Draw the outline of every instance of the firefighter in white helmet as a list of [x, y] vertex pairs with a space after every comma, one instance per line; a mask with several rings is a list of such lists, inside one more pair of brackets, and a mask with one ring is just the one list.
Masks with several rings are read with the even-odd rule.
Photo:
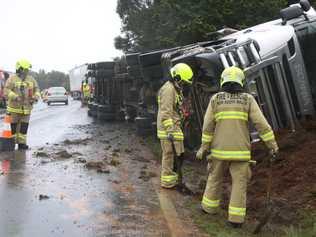
[[29, 71], [32, 67], [30, 61], [23, 59], [16, 62], [16, 74], [10, 77], [7, 81], [5, 87], [5, 95], [8, 99], [7, 108], [7, 113], [11, 114], [12, 118], [11, 129], [17, 143], [20, 150], [28, 149], [27, 142], [27, 134], [29, 122], [31, 111], [33, 107], [33, 103], [37, 101], [40, 97], [40, 93], [39, 88], [37, 83], [33, 77], [29, 75]]
[[161, 186], [165, 188], [174, 188], [178, 183], [178, 176], [174, 169], [174, 159], [175, 155], [173, 152], [172, 144], [170, 138], [173, 140], [174, 145], [178, 158], [184, 153], [184, 145], [183, 143], [184, 137], [182, 129], [182, 120], [181, 107], [183, 99], [182, 89], [184, 85], [192, 85], [193, 72], [190, 66], [184, 63], [178, 63], [170, 69], [171, 79], [164, 84], [159, 91], [158, 98], [158, 103], [159, 107], [157, 119], [157, 135], [161, 142], [162, 154]]
[[244, 82], [245, 76], [242, 70], [236, 67], [229, 67], [224, 70], [221, 76], [221, 84], [222, 91], [212, 96], [205, 115], [202, 134], [202, 143], [197, 155], [197, 159], [202, 159], [209, 152], [209, 175], [202, 201], [202, 208], [205, 212], [214, 214], [218, 212], [221, 199], [221, 189], [225, 168], [229, 168], [230, 173], [232, 177], [232, 188], [228, 211], [228, 224], [233, 227], [240, 228], [245, 219], [246, 213], [246, 203], [247, 183], [251, 176], [251, 171], [249, 166], [249, 162], [251, 158], [251, 148], [249, 132], [249, 120], [251, 120], [258, 132], [261, 138], [269, 149], [271, 153], [278, 153], [278, 147], [274, 134], [253, 96], [244, 92]]

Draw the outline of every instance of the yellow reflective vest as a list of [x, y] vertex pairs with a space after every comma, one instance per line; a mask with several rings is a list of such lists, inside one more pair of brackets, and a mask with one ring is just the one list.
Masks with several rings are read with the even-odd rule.
[[28, 115], [30, 114], [33, 107], [34, 99], [40, 99], [40, 92], [36, 80], [32, 77], [28, 75], [23, 81], [19, 76], [13, 74], [7, 81], [5, 86], [4, 93], [8, 101], [7, 106], [7, 112]]
[[90, 87], [87, 83], [85, 86], [84, 84], [82, 88], [83, 94], [83, 95], [85, 98], [90, 97]]
[[182, 120], [181, 119], [181, 105], [183, 100], [183, 96], [180, 90], [178, 92], [172, 82], [168, 81], [163, 85], [159, 91], [158, 96], [158, 104], [159, 106], [157, 118], [157, 135], [159, 139], [167, 139], [168, 134], [172, 134], [175, 140], [182, 141], [184, 140], [184, 136], [181, 127]]
[[235, 161], [246, 161], [251, 159], [251, 148], [249, 130], [249, 121], [250, 119], [258, 132], [261, 138], [270, 149], [277, 149], [277, 145], [273, 131], [265, 118], [253, 96], [247, 93], [240, 93], [232, 94], [224, 92], [221, 92], [214, 95], [211, 99], [205, 114], [202, 135], [202, 147], [203, 149], [211, 152], [211, 157], [215, 159]]

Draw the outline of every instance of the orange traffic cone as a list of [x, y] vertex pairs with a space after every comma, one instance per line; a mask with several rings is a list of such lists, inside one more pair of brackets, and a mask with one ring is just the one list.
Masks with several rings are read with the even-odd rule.
[[1, 135], [2, 138], [12, 138], [11, 124], [12, 120], [10, 115], [6, 114], [8, 115], [5, 115], [4, 120], [4, 126], [3, 131]]
[[13, 151], [15, 147], [15, 140], [12, 134], [11, 127], [11, 125], [12, 119], [10, 115], [6, 114], [4, 118], [3, 125], [3, 130], [0, 137], [0, 151]]

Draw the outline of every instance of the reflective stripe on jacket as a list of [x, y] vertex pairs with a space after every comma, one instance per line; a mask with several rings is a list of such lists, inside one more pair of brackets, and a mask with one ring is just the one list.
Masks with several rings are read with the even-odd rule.
[[7, 80], [4, 91], [5, 95], [8, 100], [7, 107], [7, 111], [13, 113], [23, 114], [28, 115], [30, 114], [33, 107], [33, 100], [40, 98], [40, 92], [37, 83], [33, 77], [27, 76], [24, 81], [16, 75], [13, 75]]
[[158, 96], [158, 102], [159, 108], [157, 118], [157, 135], [159, 139], [167, 139], [168, 134], [172, 134], [175, 140], [181, 141], [185, 139], [181, 128], [181, 119], [180, 108], [182, 101], [183, 97], [181, 93], [177, 91], [174, 85], [169, 81], [163, 85], [159, 91]]
[[82, 89], [84, 97], [90, 97], [90, 86], [88, 85], [83, 85], [83, 88]]
[[205, 114], [202, 135], [202, 145], [204, 149], [210, 151], [213, 158], [221, 160], [238, 161], [246, 161], [251, 159], [251, 149], [249, 131], [249, 120], [251, 120], [263, 140], [269, 148], [277, 147], [273, 131], [265, 118], [253, 96], [246, 93], [242, 93], [232, 94], [224, 92], [221, 92], [214, 95], [211, 99]]

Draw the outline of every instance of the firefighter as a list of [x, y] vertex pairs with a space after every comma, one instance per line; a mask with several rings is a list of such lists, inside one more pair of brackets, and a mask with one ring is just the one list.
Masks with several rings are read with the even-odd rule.
[[172, 188], [176, 186], [178, 182], [178, 176], [174, 169], [174, 158], [175, 154], [173, 152], [172, 143], [173, 141], [178, 158], [184, 153], [184, 143], [183, 145], [184, 136], [181, 127], [182, 119], [181, 108], [180, 108], [183, 98], [182, 91], [184, 86], [192, 84], [193, 71], [186, 63], [179, 63], [171, 68], [170, 72], [171, 78], [160, 88], [158, 96], [158, 103], [159, 107], [157, 119], [157, 135], [161, 142], [162, 154], [161, 186], [165, 188]]
[[86, 82], [88, 81], [84, 81], [82, 85], [83, 102], [83, 104], [87, 104], [89, 100], [90, 96], [90, 87], [88, 83]]
[[221, 187], [225, 168], [229, 168], [230, 173], [232, 177], [232, 188], [229, 205], [228, 216], [228, 225], [234, 228], [240, 228], [245, 219], [246, 213], [246, 201], [247, 183], [251, 176], [251, 171], [249, 166], [251, 158], [249, 128], [249, 120], [251, 120], [258, 132], [261, 138], [269, 149], [271, 154], [277, 154], [278, 148], [273, 131], [261, 111], [256, 101], [252, 95], [245, 93], [243, 85], [245, 77], [243, 71], [236, 67], [229, 67], [222, 72], [220, 84], [222, 91], [212, 96], [205, 115], [202, 134], [202, 144], [196, 156], [197, 159], [202, 159], [208, 152], [209, 168], [209, 175], [202, 201], [202, 210], [208, 213], [216, 214], [219, 208], [221, 199]]
[[7, 107], [7, 113], [11, 114], [12, 120], [11, 127], [12, 133], [15, 137], [16, 142], [19, 150], [23, 150], [28, 149], [27, 142], [27, 134], [29, 123], [30, 116], [34, 101], [37, 102], [40, 97], [40, 92], [37, 83], [33, 77], [29, 75], [29, 71], [31, 68], [31, 63], [28, 61], [23, 59], [16, 62], [16, 74], [11, 76], [6, 82], [4, 91], [5, 95], [8, 100]]

